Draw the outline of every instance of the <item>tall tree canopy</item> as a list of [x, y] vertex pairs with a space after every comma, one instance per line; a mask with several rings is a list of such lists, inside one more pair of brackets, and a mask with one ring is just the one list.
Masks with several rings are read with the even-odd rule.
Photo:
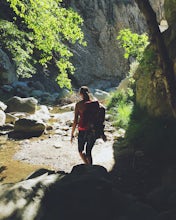
[[0, 37], [1, 43], [6, 51], [10, 53], [16, 65], [18, 75], [26, 76], [30, 76], [36, 72], [35, 66], [39, 64], [47, 68], [48, 63], [52, 60], [58, 68], [58, 75], [57, 80], [60, 86], [71, 87], [70, 81], [68, 78], [68, 73], [74, 73], [74, 68], [69, 58], [73, 55], [69, 48], [69, 45], [77, 43], [85, 45], [83, 32], [81, 30], [81, 26], [83, 22], [82, 18], [75, 12], [71, 9], [62, 8], [62, 0], [28, 0], [30, 1], [22, 0], [4, 0], [0, 3], [1, 7], [4, 3], [13, 10], [14, 15], [13, 20], [8, 21], [4, 19], [0, 19]]

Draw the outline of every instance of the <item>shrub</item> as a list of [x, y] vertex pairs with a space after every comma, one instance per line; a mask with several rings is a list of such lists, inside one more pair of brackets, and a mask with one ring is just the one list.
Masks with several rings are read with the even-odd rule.
[[130, 89], [126, 90], [128, 91], [123, 90], [119, 91], [116, 91], [112, 93], [111, 94], [107, 101], [107, 107], [108, 111], [112, 116], [113, 125], [116, 127], [127, 128], [128, 124], [130, 120], [130, 116], [132, 111], [133, 105], [133, 91]]

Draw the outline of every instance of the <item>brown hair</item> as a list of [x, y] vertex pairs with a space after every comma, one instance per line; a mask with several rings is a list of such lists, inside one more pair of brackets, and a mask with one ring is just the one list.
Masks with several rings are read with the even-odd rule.
[[86, 101], [89, 101], [90, 99], [89, 92], [90, 94], [89, 89], [87, 86], [83, 86], [79, 89], [79, 93], [83, 95], [83, 99]]

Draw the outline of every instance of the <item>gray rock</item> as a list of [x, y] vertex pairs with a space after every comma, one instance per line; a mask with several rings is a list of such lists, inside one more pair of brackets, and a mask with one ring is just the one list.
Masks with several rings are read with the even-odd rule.
[[23, 118], [16, 121], [14, 127], [14, 132], [9, 136], [14, 137], [20, 138], [35, 137], [40, 136], [45, 130], [45, 124], [36, 120], [28, 119]]
[[11, 98], [7, 101], [7, 107], [6, 112], [24, 112], [31, 113], [31, 114], [35, 112], [36, 110], [38, 101], [35, 98], [31, 97], [26, 98], [22, 98], [15, 96]]
[[6, 113], [6, 123], [9, 123], [14, 124], [16, 120], [17, 122], [18, 118], [15, 116], [9, 113]]
[[100, 101], [102, 101], [106, 99], [109, 95], [109, 93], [105, 91], [97, 89], [96, 89], [94, 93], [94, 96]]
[[6, 119], [6, 115], [1, 109], [0, 112], [0, 126], [3, 126], [5, 123]]
[[31, 90], [33, 91], [29, 94], [33, 97], [41, 97], [43, 95], [43, 91], [39, 90]]
[[46, 172], [45, 174], [33, 179], [31, 179], [14, 184], [5, 184], [0, 186], [0, 199], [1, 203], [0, 208], [0, 219], [3, 220], [18, 220], [16, 219], [23, 220], [29, 220], [40, 219], [42, 220], [40, 210], [42, 198], [44, 197], [46, 187], [49, 187], [49, 185], [54, 184], [55, 181], [62, 177], [61, 175], [48, 175]]
[[3, 84], [2, 89], [4, 92], [8, 92], [8, 93], [12, 92], [14, 88], [12, 86], [8, 85], [4, 85]]
[[16, 81], [12, 83], [12, 86], [16, 88], [21, 88], [28, 87], [27, 82], [20, 81]]
[[28, 119], [39, 120], [45, 122], [47, 122], [50, 118], [50, 116], [51, 118], [50, 113], [47, 107], [48, 106], [43, 105], [40, 105], [38, 109], [37, 109], [35, 113], [28, 116], [27, 117]]
[[0, 219], [7, 220], [14, 219], [34, 220], [32, 219], [45, 220], [53, 220], [61, 219], [63, 220], [74, 219], [81, 220], [83, 215], [85, 215], [84, 219], [87, 220], [91, 218], [92, 220], [97, 219], [106, 220], [111, 218], [112, 213], [111, 210], [112, 209], [110, 200], [111, 194], [111, 187], [108, 178], [108, 174], [105, 168], [98, 166], [91, 166], [81, 165], [74, 167], [71, 173], [67, 175], [62, 172], [58, 172], [55, 174], [49, 170], [43, 169], [38, 170], [27, 177], [28, 179], [15, 184], [5, 184], [0, 186], [0, 198], [1, 202], [0, 209]]
[[6, 105], [2, 102], [0, 100], [0, 110], [5, 111], [7, 107], [7, 105]]

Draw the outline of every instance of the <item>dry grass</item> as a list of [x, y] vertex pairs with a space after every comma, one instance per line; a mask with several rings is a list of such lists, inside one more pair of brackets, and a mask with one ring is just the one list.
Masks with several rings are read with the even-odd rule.
[[[13, 157], [14, 154], [19, 150], [19, 146], [18, 142], [13, 141], [7, 141], [6, 144], [1, 145], [0, 148], [0, 182], [3, 183], [14, 183], [20, 181], [24, 179], [31, 173], [36, 170], [40, 168], [44, 168], [44, 167], [45, 166], [33, 165], [23, 162], [14, 160]], [[50, 167], [45, 167], [45, 168], [49, 168]]]

